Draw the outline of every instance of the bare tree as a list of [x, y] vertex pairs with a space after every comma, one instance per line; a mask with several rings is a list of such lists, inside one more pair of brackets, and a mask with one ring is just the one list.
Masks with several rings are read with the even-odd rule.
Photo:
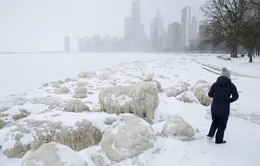
[[225, 43], [227, 47], [230, 51], [231, 53], [231, 57], [232, 57], [236, 58], [237, 56], [238, 40], [243, 30], [244, 24], [243, 20], [248, 9], [248, 7], [249, 1], [245, 0], [208, 0], [208, 2], [200, 9], [204, 13], [205, 19], [204, 21], [207, 23], [208, 27], [208, 33], [210, 34], [209, 43], [210, 41], [213, 45], [216, 44]]

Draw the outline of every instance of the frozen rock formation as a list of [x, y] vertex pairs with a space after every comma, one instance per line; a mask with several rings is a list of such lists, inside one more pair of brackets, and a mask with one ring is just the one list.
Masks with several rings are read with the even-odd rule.
[[162, 133], [163, 136], [169, 136], [189, 138], [189, 139], [193, 137], [194, 135], [194, 131], [193, 127], [186, 122], [182, 117], [176, 116], [174, 116], [172, 117], [166, 121], [165, 125], [163, 126]]
[[75, 93], [73, 97], [76, 98], [86, 98], [87, 96], [87, 88], [84, 86], [79, 86], [81, 87], [77, 87], [75, 90]]
[[175, 86], [169, 87], [171, 88], [166, 89], [166, 96], [169, 97], [176, 97], [182, 93], [189, 90], [188, 89], [188, 88], [190, 85], [191, 84], [182, 81], [178, 82]]
[[193, 93], [189, 91], [187, 91], [181, 94], [181, 95], [177, 97], [177, 100], [181, 101], [185, 103], [197, 103], [197, 100]]
[[40, 148], [26, 156], [22, 162], [21, 166], [88, 166], [87, 162], [80, 156], [74, 151], [68, 147], [58, 143], [52, 142], [51, 143], [43, 144]]
[[62, 87], [55, 90], [57, 91], [54, 91], [58, 94], [66, 94], [70, 92], [68, 88], [66, 87]]
[[[38, 118], [46, 116], [49, 117], [45, 119], [56, 119], [55, 121], [47, 120], [38, 120], [33, 117], [30, 119], [27, 118], [20, 121], [7, 125], [4, 129], [0, 130], [0, 135], [2, 136], [0, 139], [0, 143], [2, 146], [2, 150], [4, 154], [11, 158], [15, 157], [19, 158], [23, 157], [25, 153], [32, 149], [33, 150], [38, 149], [42, 144], [54, 141], [68, 146], [74, 150], [79, 151], [99, 143], [102, 137], [102, 133], [97, 127], [93, 126], [91, 122], [87, 120], [75, 121], [75, 124], [69, 124], [71, 125], [63, 124], [62, 119], [68, 118], [69, 114], [73, 117], [75, 113], [68, 113], [64, 118], [62, 113], [62, 115], [51, 113], [47, 114], [38, 115], [37, 119]], [[57, 121], [58, 118], [61, 121]], [[73, 122], [73, 119], [69, 120]]]
[[140, 117], [145, 118], [152, 120], [154, 116], [154, 113], [157, 108], [159, 104], [159, 98], [156, 86], [153, 83], [149, 82], [141, 82], [143, 83], [138, 83], [133, 85], [125, 86], [119, 86], [109, 87], [102, 90], [101, 91], [99, 95], [99, 100], [101, 108], [101, 111], [104, 111], [113, 114], [128, 113], [132, 113]]
[[79, 100], [75, 99], [71, 100], [65, 105], [64, 111], [71, 112], [83, 112], [87, 111], [89, 112], [90, 110], [88, 106], [87, 106]]
[[4, 127], [6, 125], [15, 121], [26, 117], [30, 115], [31, 114], [24, 109], [12, 108], [10, 108], [2, 112], [0, 112], [0, 129]]
[[90, 78], [97, 77], [97, 76], [96, 72], [80, 72], [78, 75], [79, 78]]
[[196, 83], [196, 84], [192, 89], [193, 92], [196, 97], [201, 104], [205, 106], [209, 106], [211, 104], [212, 100], [212, 99], [208, 97], [208, 93], [210, 89], [211, 86], [212, 85], [204, 80], [201, 80]]
[[148, 73], [150, 74], [146, 74], [143, 79], [143, 81], [152, 81], [154, 77], [154, 73]]
[[113, 161], [119, 162], [128, 158], [131, 158], [136, 156], [142, 153], [146, 150], [152, 147], [153, 147], [153, 140], [155, 139], [154, 132], [151, 126], [145, 121], [133, 115], [128, 114], [126, 115], [120, 115], [123, 119], [121, 124], [120, 124], [116, 127], [110, 130], [105, 132], [101, 141], [101, 147], [102, 149], [108, 157], [110, 159]]

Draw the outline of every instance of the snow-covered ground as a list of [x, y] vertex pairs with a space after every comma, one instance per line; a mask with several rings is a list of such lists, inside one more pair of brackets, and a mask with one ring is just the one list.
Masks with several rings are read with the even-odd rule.
[[[142, 54], [121, 53], [116, 54], [103, 54], [85, 55], [81, 54], [69, 55], [16, 55], [2, 55], [0, 63], [1, 80], [0, 85], [0, 129], [0, 151], [0, 166], [20, 166], [23, 160], [32, 153], [27, 149], [38, 149], [41, 142], [48, 142], [45, 136], [54, 132], [59, 133], [66, 131], [64, 135], [60, 134], [53, 140], [69, 146], [78, 154], [76, 158], [80, 156], [91, 166], [107, 165], [116, 166], [126, 166], [131, 165], [142, 166], [153, 166], [162, 165], [166, 166], [177, 165], [189, 166], [193, 165], [208, 166], [220, 165], [231, 166], [258, 166], [260, 162], [260, 110], [257, 105], [260, 97], [259, 85], [260, 81], [260, 59], [256, 57], [254, 64], [247, 64], [247, 58], [241, 58], [230, 61], [219, 59], [214, 56], [202, 55]], [[160, 103], [155, 112], [152, 125], [156, 138], [152, 140], [153, 146], [135, 157], [117, 162], [111, 160], [106, 154], [102, 146], [96, 141], [99, 136], [99, 132], [110, 131], [118, 126], [122, 117], [117, 115], [100, 112], [99, 93], [102, 88], [117, 85], [129, 85], [142, 82], [144, 77], [154, 72], [154, 79], [160, 83], [163, 91], [159, 95]], [[215, 145], [213, 141], [206, 140], [206, 136], [211, 122], [208, 114], [209, 106], [203, 106], [193, 95], [192, 88], [200, 79], [212, 83], [216, 80], [218, 71], [224, 66], [232, 70], [232, 81], [236, 84], [241, 98], [235, 103], [231, 105], [231, 114], [225, 136], [228, 144], [222, 145]], [[160, 134], [166, 121], [173, 116], [180, 116], [197, 131], [191, 140], [185, 141], [171, 137], [165, 137]], [[192, 104], [180, 101], [181, 94], [175, 97], [170, 97], [166, 92], [180, 81], [183, 81], [190, 84], [186, 94], [195, 100]], [[87, 92], [80, 90], [80, 95], [86, 95], [80, 100], [84, 106], [80, 106], [80, 112], [67, 111], [77, 107], [69, 105], [76, 88], [82, 86], [86, 87]], [[79, 127], [87, 124], [88, 128], [84, 133], [78, 131]], [[65, 149], [62, 155], [66, 158], [66, 151], [70, 156], [72, 151]], [[84, 140], [78, 134], [91, 138]], [[77, 141], [64, 140], [66, 136]], [[96, 136], [89, 136], [94, 129]], [[78, 124], [83, 120], [87, 120], [86, 124]], [[20, 150], [10, 151], [15, 147]], [[14, 156], [8, 159], [5, 155]], [[16, 142], [18, 136], [21, 143]], [[81, 141], [86, 143], [81, 145]]]

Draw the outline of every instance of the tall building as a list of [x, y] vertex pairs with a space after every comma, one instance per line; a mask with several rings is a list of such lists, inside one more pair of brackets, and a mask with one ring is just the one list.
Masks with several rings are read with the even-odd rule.
[[140, 1], [138, 0], [136, 0], [132, 2], [132, 10], [131, 17], [127, 17], [125, 18], [124, 27], [124, 35], [127, 45], [128, 50], [131, 51], [140, 51], [145, 47], [146, 43], [145, 44], [146, 38], [144, 29], [144, 25], [141, 22], [141, 16]]
[[191, 26], [191, 38], [192, 40], [197, 39], [197, 33], [198, 27], [197, 29], [198, 24], [195, 16], [192, 17]]
[[66, 36], [64, 38], [64, 51], [66, 52], [70, 52], [71, 50], [71, 44], [70, 37]]
[[164, 31], [163, 22], [161, 17], [161, 13], [162, 12], [158, 11], [156, 13], [155, 19], [154, 17], [152, 24], [151, 25], [151, 44], [153, 49], [157, 51], [162, 51], [164, 43], [164, 36], [165, 38]]
[[181, 18], [182, 22], [181, 24], [182, 28], [182, 35], [181, 33], [182, 44], [183, 48], [189, 47], [190, 46], [191, 30], [191, 8], [190, 6], [186, 6], [182, 11], [182, 20]]
[[132, 25], [132, 18], [130, 17], [126, 17], [124, 21], [124, 35], [125, 39], [128, 39], [132, 37], [132, 28], [133, 30]]
[[176, 22], [173, 23], [168, 26], [168, 49], [171, 50], [177, 50], [181, 49], [181, 27], [180, 23]]

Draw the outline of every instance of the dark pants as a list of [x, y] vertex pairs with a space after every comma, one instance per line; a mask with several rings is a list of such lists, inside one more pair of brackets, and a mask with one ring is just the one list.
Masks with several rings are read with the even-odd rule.
[[219, 143], [219, 142], [223, 142], [224, 134], [227, 124], [228, 120], [228, 116], [218, 116], [212, 115], [212, 121], [213, 119], [211, 126], [208, 136], [213, 137], [214, 137], [216, 130], [217, 130], [216, 138], [216, 142]]

